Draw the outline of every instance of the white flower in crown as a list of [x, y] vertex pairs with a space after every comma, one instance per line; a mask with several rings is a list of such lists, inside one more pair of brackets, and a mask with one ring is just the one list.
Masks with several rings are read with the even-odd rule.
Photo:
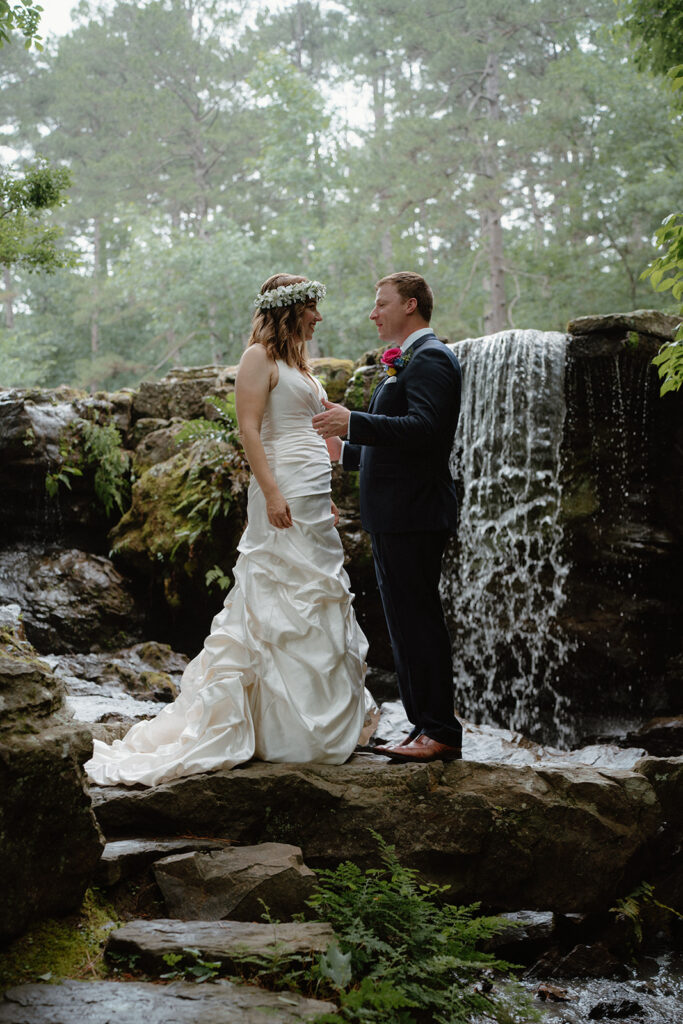
[[254, 301], [254, 307], [261, 309], [268, 309], [282, 307], [309, 300], [318, 302], [325, 297], [326, 291], [325, 285], [317, 281], [305, 281], [287, 285], [282, 285], [258, 295]]

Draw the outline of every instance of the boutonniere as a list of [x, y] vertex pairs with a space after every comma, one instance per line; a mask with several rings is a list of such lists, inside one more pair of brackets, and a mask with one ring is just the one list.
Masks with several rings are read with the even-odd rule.
[[388, 349], [381, 355], [381, 361], [384, 365], [388, 376], [394, 376], [408, 364], [413, 354], [413, 346], [411, 346], [405, 354], [400, 347], [396, 347]]

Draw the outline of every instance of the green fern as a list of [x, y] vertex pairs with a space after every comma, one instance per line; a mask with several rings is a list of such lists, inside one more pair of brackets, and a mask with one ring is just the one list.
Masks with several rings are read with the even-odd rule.
[[[176, 445], [192, 445], [191, 463], [183, 485], [181, 500], [174, 506], [173, 512], [182, 515], [186, 525], [175, 532], [175, 542], [170, 556], [173, 561], [181, 547], [191, 548], [200, 538], [210, 536], [215, 519], [226, 518], [233, 505], [235, 495], [242, 491], [248, 478], [248, 468], [239, 442], [234, 395], [229, 395], [225, 400], [214, 396], [206, 399], [217, 411], [217, 418], [211, 421], [203, 418], [189, 421], [176, 435]], [[217, 566], [207, 573], [207, 586], [215, 582], [225, 590], [231, 582]]]
[[109, 517], [115, 506], [120, 514], [124, 512], [130, 502], [130, 457], [122, 447], [121, 434], [112, 422], [102, 424], [86, 419], [77, 419], [61, 433], [59, 447], [59, 461], [55, 470], [46, 475], [45, 486], [48, 495], [53, 498], [57, 496], [61, 484], [71, 490], [71, 478], [92, 472], [95, 494]]
[[[338, 938], [338, 948], [319, 959], [318, 973], [336, 993], [340, 1004], [338, 1012], [318, 1019], [331, 1024], [392, 1021], [396, 1024], [415, 1024], [426, 1019], [441, 1024], [466, 1024], [478, 1015], [490, 1021], [511, 1021], [522, 1010], [526, 1021], [539, 1019], [521, 988], [507, 979], [512, 966], [480, 950], [486, 939], [509, 927], [509, 922], [499, 918], [478, 916], [478, 905], [458, 907], [442, 902], [447, 886], [418, 883], [418, 873], [399, 864], [394, 848], [373, 832], [378, 844], [382, 866], [364, 871], [347, 861], [334, 870], [318, 871], [319, 889], [308, 902], [321, 920], [330, 921]], [[492, 973], [501, 980], [489, 990], [477, 982]], [[347, 964], [351, 983], [344, 978], [343, 965]]]

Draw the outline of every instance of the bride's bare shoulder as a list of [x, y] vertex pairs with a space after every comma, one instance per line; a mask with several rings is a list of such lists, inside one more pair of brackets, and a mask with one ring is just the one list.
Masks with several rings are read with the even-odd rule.
[[271, 358], [263, 344], [253, 344], [245, 349], [238, 367], [237, 378], [253, 380], [257, 378], [268, 378], [271, 389], [277, 383], [278, 369], [275, 360]]

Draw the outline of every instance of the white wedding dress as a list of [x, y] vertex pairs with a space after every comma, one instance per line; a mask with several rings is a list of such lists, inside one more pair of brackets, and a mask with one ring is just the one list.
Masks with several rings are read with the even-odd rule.
[[233, 587], [213, 621], [202, 651], [186, 668], [178, 697], [154, 718], [134, 725], [123, 739], [108, 744], [95, 739], [93, 756], [84, 766], [91, 780], [99, 785], [132, 784], [156, 785], [182, 776], [233, 767], [254, 758], [271, 762], [344, 763], [359, 742], [366, 743], [380, 715], [364, 684], [367, 640], [356, 622], [341, 543], [331, 512], [330, 461], [325, 443], [312, 428], [311, 417], [322, 409], [323, 386], [278, 360], [279, 381], [269, 395], [260, 436], [278, 484], [291, 509], [294, 526], [276, 530], [268, 522], [263, 495], [253, 476], [248, 491], [248, 524], [240, 540]]

